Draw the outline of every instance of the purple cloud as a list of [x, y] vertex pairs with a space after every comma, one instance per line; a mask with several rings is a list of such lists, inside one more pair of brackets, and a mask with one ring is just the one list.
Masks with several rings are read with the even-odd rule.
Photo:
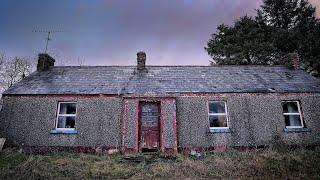
[[[34, 55], [43, 50], [45, 34], [35, 34], [31, 32], [33, 27], [46, 28], [56, 28], [68, 30], [66, 32], [54, 34], [49, 46], [49, 52], [55, 56], [58, 61], [62, 59], [69, 59], [68, 64], [75, 64], [78, 57], [84, 58], [89, 65], [135, 65], [135, 53], [140, 50], [147, 51], [147, 64], [158, 65], [172, 65], [185, 64], [208, 65], [210, 58], [203, 49], [207, 41], [218, 25], [222, 23], [230, 24], [237, 18], [246, 14], [253, 15], [261, 3], [261, 0], [241, 0], [237, 1], [231, 0], [202, 0], [198, 1], [192, 0], [164, 0], [160, 1], [150, 0], [127, 1], [121, 0], [110, 0], [108, 1], [67, 1], [56, 1], [49, 3], [38, 1], [25, 3], [17, 7], [13, 1], [4, 2], [6, 10], [0, 9], [0, 16], [5, 18], [5, 29], [0, 31], [0, 45], [0, 50], [11, 55]], [[15, 9], [17, 13], [11, 15], [10, 10]]]

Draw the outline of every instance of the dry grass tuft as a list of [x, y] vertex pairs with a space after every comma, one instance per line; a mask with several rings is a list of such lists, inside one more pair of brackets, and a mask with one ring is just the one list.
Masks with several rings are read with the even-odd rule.
[[266, 150], [248, 151], [246, 152], [232, 151], [220, 153], [207, 153], [206, 159], [198, 160], [191, 159], [179, 153], [175, 159], [163, 158], [158, 157], [153, 161], [148, 161], [144, 160], [137, 162], [124, 161], [122, 154], [106, 155], [80, 154], [74, 153], [61, 153], [42, 155], [32, 155], [22, 154], [13, 150], [7, 149], [0, 153], [0, 179], [87, 179], [91, 178], [98, 179], [147, 179], [151, 178], [160, 179], [177, 179], [240, 178], [244, 179], [254, 177], [262, 178], [291, 179], [320, 179], [320, 150], [307, 150], [285, 151]]

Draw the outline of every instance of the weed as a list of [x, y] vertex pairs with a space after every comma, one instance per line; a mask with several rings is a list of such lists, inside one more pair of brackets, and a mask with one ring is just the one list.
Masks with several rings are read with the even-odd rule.
[[194, 179], [201, 178], [205, 179], [214, 178], [242, 178], [246, 179], [251, 177], [285, 179], [320, 179], [320, 149], [312, 150], [279, 151], [270, 149], [266, 150], [258, 150], [242, 152], [238, 151], [230, 151], [221, 153], [207, 153], [206, 158], [199, 160], [194, 160], [183, 154], [177, 154], [175, 158], [157, 157], [153, 160], [143, 158], [139, 161], [132, 162], [124, 160], [125, 156], [118, 153], [110, 155], [102, 154], [61, 153], [56, 153], [41, 155], [29, 155], [18, 152], [14, 150], [6, 149], [0, 153], [0, 179], [129, 179], [127, 178], [136, 179]]

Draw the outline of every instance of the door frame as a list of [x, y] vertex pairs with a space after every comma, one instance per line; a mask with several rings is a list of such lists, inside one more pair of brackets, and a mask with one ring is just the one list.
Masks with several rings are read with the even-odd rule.
[[121, 140], [120, 144], [122, 152], [127, 153], [135, 153], [139, 152], [139, 108], [140, 102], [156, 102], [160, 103], [160, 143], [159, 147], [161, 152], [168, 154], [172, 154], [177, 153], [178, 137], [177, 127], [176, 104], [176, 97], [152, 97], [134, 96], [130, 95], [122, 98], [121, 105], [122, 120], [121, 127]]
[[[142, 104], [145, 103], [153, 103], [157, 105], [158, 107], [159, 116], [158, 119], [158, 129], [159, 133], [158, 140], [158, 149], [157, 147], [156, 151], [161, 151], [162, 149], [162, 124], [163, 126], [161, 115], [161, 101], [159, 100], [140, 100], [138, 106], [138, 122], [137, 126], [138, 130], [138, 151], [142, 153], [143, 152], [143, 148], [141, 146], [142, 135], [141, 132], [141, 112]], [[149, 150], [153, 151], [152, 149]]]

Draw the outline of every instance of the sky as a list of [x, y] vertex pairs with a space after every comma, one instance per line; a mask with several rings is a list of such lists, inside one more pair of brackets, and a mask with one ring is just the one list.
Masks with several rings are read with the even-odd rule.
[[[53, 33], [48, 46], [48, 53], [55, 58], [58, 65], [78, 65], [81, 61], [81, 65], [136, 65], [136, 52], [145, 51], [147, 55], [147, 65], [208, 65], [210, 58], [204, 49], [209, 38], [216, 31], [216, 27], [222, 23], [230, 24], [243, 15], [254, 15], [256, 10], [261, 4], [261, 0], [89, 0], [54, 0], [50, 1], [38, 0], [21, 1], [17, 0], [0, 0], [0, 52], [10, 57], [18, 56], [36, 59], [38, 53], [44, 52], [47, 33], [33, 32], [33, 30], [52, 30], [63, 31]], [[315, 5], [320, 7], [320, 0], [310, 0]], [[318, 17], [320, 17], [319, 11], [317, 11]]]

